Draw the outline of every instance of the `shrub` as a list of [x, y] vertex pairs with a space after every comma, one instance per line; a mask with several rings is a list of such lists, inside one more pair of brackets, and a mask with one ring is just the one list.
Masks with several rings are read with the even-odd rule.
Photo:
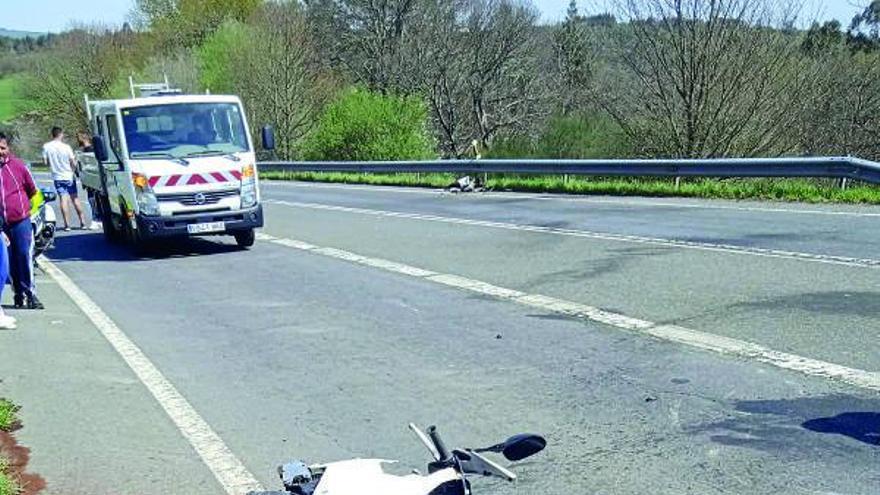
[[497, 142], [488, 155], [494, 158], [561, 158], [568, 159], [613, 158], [627, 155], [630, 151], [624, 135], [618, 125], [606, 116], [599, 114], [585, 114], [572, 116], [557, 116], [550, 119], [545, 127], [536, 139], [518, 136], [514, 136]]
[[324, 110], [314, 131], [306, 137], [301, 146], [301, 154], [305, 160], [329, 160], [352, 161], [379, 160], [411, 160], [436, 158], [435, 143], [427, 127], [427, 109], [424, 103], [416, 98], [380, 94], [357, 88], [345, 92]]

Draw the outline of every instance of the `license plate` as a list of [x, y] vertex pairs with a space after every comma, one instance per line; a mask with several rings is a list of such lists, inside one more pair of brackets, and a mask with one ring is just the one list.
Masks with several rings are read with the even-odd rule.
[[225, 226], [224, 222], [212, 222], [208, 223], [188, 224], [187, 229], [189, 234], [201, 234], [206, 233], [221, 232], [225, 231]]

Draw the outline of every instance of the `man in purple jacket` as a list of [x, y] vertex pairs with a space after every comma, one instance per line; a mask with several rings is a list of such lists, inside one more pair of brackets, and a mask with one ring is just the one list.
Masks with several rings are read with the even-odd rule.
[[26, 304], [29, 309], [43, 309], [43, 305], [36, 297], [33, 276], [33, 230], [30, 219], [31, 199], [37, 192], [34, 181], [25, 163], [12, 154], [9, 148], [9, 138], [0, 132], [0, 211], [4, 219], [4, 231], [9, 239], [9, 263], [14, 292], [14, 306], [21, 309]]

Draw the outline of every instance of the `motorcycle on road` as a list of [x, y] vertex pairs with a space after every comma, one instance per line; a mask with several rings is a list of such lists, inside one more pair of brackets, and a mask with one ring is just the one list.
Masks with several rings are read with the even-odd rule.
[[285, 491], [251, 492], [247, 495], [472, 495], [469, 476], [494, 477], [509, 481], [517, 479], [515, 474], [482, 454], [489, 452], [502, 454], [508, 461], [519, 461], [540, 452], [546, 445], [546, 440], [539, 435], [527, 434], [516, 435], [499, 444], [479, 449], [455, 449], [448, 451], [435, 426], [427, 428], [427, 435], [412, 423], [409, 428], [431, 453], [433, 461], [428, 464], [427, 475], [417, 473], [399, 476], [384, 472], [382, 465], [395, 462], [378, 459], [356, 459], [309, 466], [301, 461], [288, 462], [277, 469]]
[[33, 201], [34, 205], [31, 211], [31, 221], [34, 232], [34, 250], [33, 257], [36, 263], [37, 258], [52, 247], [54, 243], [57, 219], [53, 207], [48, 204], [56, 199], [56, 192], [49, 188], [40, 188], [38, 191], [39, 200]]

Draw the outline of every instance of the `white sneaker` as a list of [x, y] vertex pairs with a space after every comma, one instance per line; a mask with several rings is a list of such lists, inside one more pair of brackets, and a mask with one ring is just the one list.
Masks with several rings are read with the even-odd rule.
[[6, 315], [2, 315], [0, 318], [0, 329], [5, 329], [9, 330], [17, 328], [16, 321], [14, 317]]
[[102, 230], [102, 224], [96, 221], [92, 221], [89, 226], [89, 230]]

